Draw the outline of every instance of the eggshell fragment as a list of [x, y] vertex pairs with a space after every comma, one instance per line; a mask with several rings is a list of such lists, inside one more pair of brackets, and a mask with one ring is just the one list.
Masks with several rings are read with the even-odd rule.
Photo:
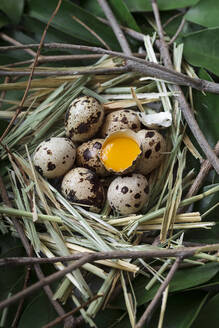
[[138, 159], [136, 168], [138, 172], [139, 172], [146, 175], [156, 168], [159, 167], [165, 155], [163, 154], [166, 150], [166, 144], [165, 140], [161, 134], [155, 130], [140, 130], [137, 134], [139, 138], [141, 144], [142, 152], [141, 157]]
[[64, 177], [61, 186], [62, 193], [70, 202], [77, 203], [81, 205], [86, 205], [90, 210], [95, 212], [99, 212], [102, 207], [103, 207], [105, 199], [105, 194], [103, 186], [95, 173], [87, 168], [77, 167], [69, 171]]
[[74, 144], [71, 140], [67, 138], [57, 137], [53, 137], [45, 141], [41, 142], [35, 151], [33, 155], [33, 162], [35, 167], [39, 173], [48, 178], [55, 178], [59, 177], [63, 175], [73, 167], [75, 161], [76, 155], [76, 148]]
[[88, 140], [95, 135], [102, 124], [104, 115], [104, 111], [101, 104], [94, 98], [89, 96], [82, 96], [84, 97], [77, 98], [71, 103], [65, 117], [65, 125], [66, 135], [72, 140], [76, 142], [82, 142]]
[[125, 176], [118, 177], [113, 180], [110, 185], [107, 194], [107, 198], [112, 209], [120, 214], [131, 214], [136, 213], [141, 210], [143, 206], [144, 206], [148, 199], [149, 188], [147, 179], [143, 175], [134, 173], [129, 175]]
[[114, 111], [106, 116], [105, 121], [101, 129], [101, 134], [103, 138], [104, 138], [114, 132], [119, 130], [126, 129], [130, 129], [135, 132], [139, 131], [141, 126], [141, 124], [136, 112], [132, 110], [127, 109], [123, 110]]

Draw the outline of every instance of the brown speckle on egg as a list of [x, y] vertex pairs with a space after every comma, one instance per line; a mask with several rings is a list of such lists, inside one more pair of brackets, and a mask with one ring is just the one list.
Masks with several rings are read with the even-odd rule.
[[33, 162], [35, 167], [38, 172], [46, 177], [51, 179], [59, 177], [63, 175], [72, 168], [75, 160], [76, 154], [76, 149], [73, 143], [70, 139], [58, 137], [54, 137], [42, 142], [36, 149], [33, 156]]
[[107, 115], [105, 119], [105, 121], [101, 129], [101, 134], [104, 138], [114, 132], [117, 131], [124, 129], [130, 129], [136, 132], [140, 130], [141, 124], [137, 115], [135, 111], [131, 110], [118, 110]]
[[140, 140], [141, 144], [142, 152], [142, 156], [138, 159], [137, 164], [137, 171], [145, 175], [149, 173], [155, 169], [160, 166], [161, 163], [164, 158], [164, 153], [166, 149], [166, 144], [165, 140], [161, 134], [155, 130], [140, 130], [137, 134]]
[[90, 209], [92, 211], [98, 212], [103, 206], [105, 199], [105, 195], [103, 186], [95, 173], [86, 168], [78, 167], [71, 170], [64, 176], [61, 187], [63, 195], [71, 202], [80, 204], [81, 205], [87, 205]]
[[86, 142], [82, 144], [77, 148], [77, 152], [76, 161], [78, 166], [85, 167], [90, 169], [96, 173], [101, 176], [105, 176], [109, 174], [100, 160], [99, 156], [99, 152], [101, 148], [104, 141], [103, 139], [93, 139], [93, 140]]
[[103, 120], [104, 112], [102, 106], [95, 98], [88, 96], [82, 96], [84, 97], [77, 98], [71, 103], [65, 117], [65, 125], [66, 135], [74, 141], [78, 142], [82, 142], [88, 140], [95, 135], [102, 124]]
[[[134, 173], [127, 176], [120, 176], [114, 179], [111, 183], [108, 189], [107, 196], [110, 205], [114, 210], [120, 214], [132, 214], [136, 213], [141, 210], [146, 203], [148, 199], [148, 194], [143, 191], [148, 188], [148, 184], [147, 180], [144, 175]], [[132, 193], [128, 192], [131, 189], [133, 191]]]

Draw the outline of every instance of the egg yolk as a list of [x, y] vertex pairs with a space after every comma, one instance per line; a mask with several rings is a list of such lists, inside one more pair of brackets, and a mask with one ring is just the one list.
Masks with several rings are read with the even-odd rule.
[[140, 148], [137, 143], [136, 141], [129, 137], [121, 136], [120, 137], [116, 137], [111, 139], [109, 137], [109, 139], [103, 147], [101, 153], [101, 159], [107, 169], [111, 169], [116, 172], [119, 172], [124, 170], [131, 166], [133, 162], [141, 152]]

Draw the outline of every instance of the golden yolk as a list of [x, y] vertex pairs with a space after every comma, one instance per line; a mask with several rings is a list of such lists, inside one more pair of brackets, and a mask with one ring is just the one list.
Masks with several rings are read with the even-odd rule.
[[129, 137], [126, 137], [122, 136], [120, 137], [116, 137], [108, 140], [104, 146], [103, 147], [101, 153], [101, 158], [106, 168], [118, 172], [122, 171], [131, 166], [133, 162], [141, 152], [141, 151], [136, 141]]

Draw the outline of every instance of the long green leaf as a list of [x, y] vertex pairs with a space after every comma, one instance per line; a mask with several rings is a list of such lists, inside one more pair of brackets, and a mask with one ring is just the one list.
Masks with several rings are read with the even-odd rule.
[[[60, 9], [58, 13], [55, 17], [51, 24], [51, 26], [55, 27], [56, 29], [69, 35], [75, 37], [83, 42], [86, 42], [92, 45], [102, 46], [101, 42], [90, 32], [84, 27], [73, 19], [72, 16], [75, 16], [85, 23], [89, 28], [93, 30], [113, 49], [120, 49], [118, 42], [111, 29], [103, 23], [99, 21], [96, 17], [80, 7], [73, 3], [68, 0], [64, 0]], [[31, 0], [29, 14], [30, 16], [39, 20], [42, 22], [47, 23], [51, 15], [55, 8], [54, 0]]]
[[200, 25], [207, 27], [218, 27], [219, 25], [218, 17], [219, 13], [219, 9], [218, 2], [217, 0], [207, 0], [209, 1], [204, 0], [200, 0], [194, 7], [190, 8], [190, 9], [185, 16], [187, 20]]
[[219, 76], [219, 55], [218, 57], [219, 51], [219, 27], [217, 28], [211, 28], [203, 30], [193, 33], [187, 35], [182, 39], [184, 44], [184, 55], [187, 61], [194, 66], [203, 67], [209, 70], [215, 74]]

